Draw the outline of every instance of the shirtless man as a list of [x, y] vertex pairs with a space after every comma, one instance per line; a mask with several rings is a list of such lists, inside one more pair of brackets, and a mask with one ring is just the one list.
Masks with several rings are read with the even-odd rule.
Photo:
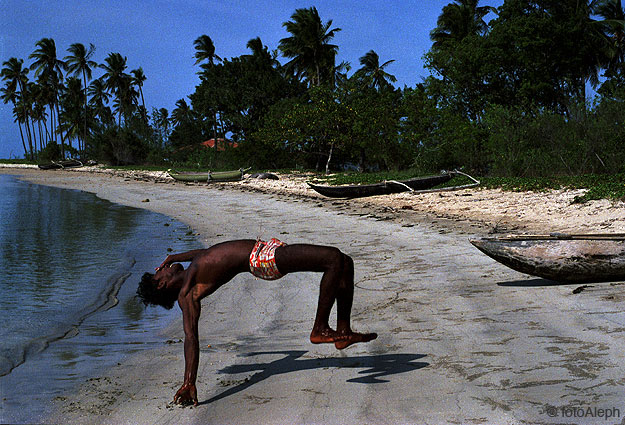
[[[145, 273], [136, 293], [145, 304], [160, 305], [171, 310], [177, 299], [183, 315], [185, 368], [184, 383], [174, 396], [174, 403], [198, 405], [195, 383], [199, 361], [198, 325], [201, 309], [200, 300], [211, 294], [239, 273], [248, 272], [262, 279], [273, 280], [294, 272], [322, 272], [318, 305], [310, 340], [314, 344], [333, 343], [337, 349], [343, 349], [355, 343], [370, 341], [378, 337], [375, 333], [356, 333], [351, 330], [350, 321], [354, 284], [354, 273], [353, 260], [336, 248], [332, 247], [304, 244], [287, 245], [273, 238], [268, 242], [249, 240], [238, 240], [221, 243], [211, 247], [167, 256], [155, 274]], [[337, 326], [335, 331], [329, 325], [329, 316], [335, 300], [337, 305]], [[186, 271], [180, 262], [191, 262]]]

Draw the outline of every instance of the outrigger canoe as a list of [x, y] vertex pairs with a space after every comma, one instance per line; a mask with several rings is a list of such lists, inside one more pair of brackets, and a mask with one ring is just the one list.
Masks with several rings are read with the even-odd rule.
[[583, 234], [579, 235], [561, 234], [549, 235], [513, 235], [495, 238], [485, 238], [469, 241], [476, 247], [485, 254], [499, 262], [517, 271], [551, 280], [570, 283], [620, 281], [625, 281], [625, 234]]
[[243, 169], [242, 168], [238, 170], [215, 172], [210, 172], [212, 171], [197, 173], [199, 172], [180, 172], [171, 170], [167, 170], [169, 175], [176, 180], [187, 182], [220, 182], [237, 181], [242, 179], [244, 173], [251, 168]]
[[55, 161], [45, 164], [40, 164], [37, 166], [41, 169], [46, 170], [54, 169], [75, 168], [81, 167], [84, 165], [80, 160], [71, 160]]
[[429, 176], [399, 181], [386, 181], [374, 184], [352, 185], [330, 186], [323, 186], [307, 182], [310, 187], [322, 195], [334, 198], [355, 198], [398, 193], [407, 191], [426, 190], [447, 182], [455, 175], [455, 172], [449, 172], [439, 175]]

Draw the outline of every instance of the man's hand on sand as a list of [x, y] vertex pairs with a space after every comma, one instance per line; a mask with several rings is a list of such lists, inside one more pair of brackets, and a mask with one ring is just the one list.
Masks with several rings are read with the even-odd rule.
[[198, 405], [196, 385], [192, 384], [183, 384], [181, 388], [177, 392], [174, 397], [174, 403], [184, 405], [188, 405], [192, 404], [196, 407]]

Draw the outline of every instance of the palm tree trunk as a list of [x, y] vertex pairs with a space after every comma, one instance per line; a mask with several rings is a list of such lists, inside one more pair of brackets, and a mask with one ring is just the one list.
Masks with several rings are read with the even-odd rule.
[[44, 124], [45, 136], [46, 136], [45, 143], [42, 147], [42, 150], [48, 144], [52, 137], [47, 127], [47, 121], [48, 120], [44, 119], [43, 124]]
[[81, 151], [84, 155], [84, 141], [86, 140], [87, 126], [87, 88], [86, 73], [84, 68], [83, 73], [84, 95], [84, 127], [83, 140], [82, 149], [79, 141], [79, 157], [82, 157]]
[[64, 140], [64, 136], [61, 128], [60, 117], [60, 110], [59, 106], [58, 101], [55, 101], [56, 110], [57, 118], [57, 131], [58, 133], [61, 138], [61, 151], [62, 159], [65, 159]]
[[143, 119], [146, 125], [148, 124], [148, 121], [146, 113], [144, 98], [141, 85], [139, 86], [139, 90], [142, 102], [142, 107], [141, 114], [142, 112]]
[[40, 152], [42, 150], [43, 146], [44, 137], [44, 133], [42, 130], [42, 125], [41, 120], [38, 121], [39, 139], [39, 147], [38, 151]]
[[32, 136], [30, 127], [27, 115], [24, 119], [24, 125], [26, 129], [26, 131], [28, 143], [30, 154], [30, 158], [32, 161], [33, 155], [32, 140]]
[[329, 175], [329, 170], [330, 162], [332, 158], [333, 151], [334, 145], [334, 140], [331, 144], [329, 152], [327, 162], [326, 160], [325, 174], [328, 175]]
[[21, 124], [18, 119], [18, 124], [20, 132], [21, 139], [24, 151], [24, 157], [27, 158], [28, 154], [28, 153], [25, 142]]
[[[31, 119], [30, 122], [31, 122], [31, 126], [32, 142], [33, 142], [30, 146], [31, 161], [32, 160], [34, 160], [35, 156], [34, 157], [34, 152], [36, 149], [36, 145], [37, 141], [35, 128], [34, 125], [34, 120]], [[33, 147], [34, 144], [34, 149]]]

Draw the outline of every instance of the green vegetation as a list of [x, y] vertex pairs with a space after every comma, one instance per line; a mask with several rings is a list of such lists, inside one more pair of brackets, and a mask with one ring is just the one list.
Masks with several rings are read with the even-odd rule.
[[[124, 55], [110, 52], [101, 65], [91, 61], [94, 45], [71, 44], [64, 59], [58, 58], [54, 40], [45, 38], [37, 42], [27, 67], [22, 59], [11, 58], [2, 64], [2, 101], [12, 104], [16, 122], [20, 129], [25, 158], [42, 161], [72, 155], [118, 165], [158, 165], [167, 168], [231, 169], [249, 165], [259, 169], [311, 169], [327, 173], [355, 169], [358, 173], [332, 178], [337, 182], [395, 179], [463, 167], [469, 174], [484, 176], [484, 183], [535, 190], [553, 187], [592, 187], [579, 202], [596, 197], [622, 198], [622, 177], [625, 172], [625, 12], [620, 0], [507, 0], [497, 9], [473, 0], [454, 0], [444, 7], [430, 35], [433, 44], [424, 57], [430, 76], [412, 87], [394, 88], [395, 77], [387, 72], [389, 63], [410, 58], [382, 59], [373, 49], [364, 52], [353, 72], [349, 63], [335, 63], [340, 46], [332, 43], [340, 29], [320, 17], [316, 8], [297, 9], [283, 25], [288, 33], [273, 51], [257, 37], [246, 43], [247, 54], [222, 59], [208, 34], [199, 36], [194, 43], [199, 82], [193, 94], [183, 93], [171, 113], [164, 108], [146, 110], [141, 88], [147, 77], [140, 68], [128, 72]], [[588, 103], [587, 86], [592, 86], [598, 94]], [[201, 144], [212, 138], [211, 148]]]
[[483, 187], [490, 188], [499, 188], [510, 191], [542, 191], [554, 189], [588, 189], [585, 194], [576, 198], [575, 202], [583, 203], [590, 200], [601, 199], [608, 199], [625, 201], [625, 174], [567, 176], [544, 178], [510, 178], [483, 178], [481, 182]]

